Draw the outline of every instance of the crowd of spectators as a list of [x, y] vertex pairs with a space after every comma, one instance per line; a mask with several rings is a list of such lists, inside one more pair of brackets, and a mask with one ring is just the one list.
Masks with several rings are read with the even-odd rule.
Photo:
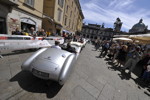
[[[99, 56], [99, 58], [106, 57], [108, 57], [112, 63], [113, 63], [120, 68], [121, 71], [125, 72], [129, 72], [127, 73], [130, 77], [131, 75], [131, 71], [132, 73], [134, 69], [138, 67], [141, 67], [141, 73], [139, 77], [144, 81], [150, 83], [150, 48], [147, 47], [149, 46], [142, 44], [137, 44], [129, 42], [112, 41], [104, 40], [96, 39], [93, 44], [95, 45], [95, 49], [96, 51], [101, 49]], [[126, 69], [130, 69], [127, 71], [126, 70]]]
[[27, 31], [21, 32], [23, 31], [19, 31], [19, 27], [18, 29], [17, 27], [15, 31], [12, 31], [12, 35], [24, 35], [36, 37], [36, 36], [45, 37], [49, 36], [50, 34], [50, 32], [45, 32], [45, 30], [43, 29], [38, 30], [40, 31], [35, 31], [35, 28], [33, 27], [31, 27], [29, 31], [28, 29], [28, 33]]

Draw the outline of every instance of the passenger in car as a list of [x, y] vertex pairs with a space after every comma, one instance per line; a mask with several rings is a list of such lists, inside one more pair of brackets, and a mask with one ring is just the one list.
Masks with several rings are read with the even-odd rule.
[[72, 53], [77, 53], [75, 49], [76, 48], [71, 47], [70, 41], [67, 45], [67, 46], [66, 50]]

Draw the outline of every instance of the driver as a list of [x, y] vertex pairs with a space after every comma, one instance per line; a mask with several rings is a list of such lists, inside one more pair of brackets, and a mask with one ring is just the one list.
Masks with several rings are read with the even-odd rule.
[[51, 48], [54, 48], [61, 49], [60, 45], [59, 47], [60, 43], [59, 41], [55, 41], [55, 45], [51, 46]]

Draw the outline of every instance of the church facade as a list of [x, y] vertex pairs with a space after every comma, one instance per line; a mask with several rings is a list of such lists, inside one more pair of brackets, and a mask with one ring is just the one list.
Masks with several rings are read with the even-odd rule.
[[143, 23], [143, 19], [140, 19], [139, 22], [134, 25], [133, 26], [129, 31], [129, 34], [145, 34], [149, 32], [148, 27], [149, 26], [147, 26]]

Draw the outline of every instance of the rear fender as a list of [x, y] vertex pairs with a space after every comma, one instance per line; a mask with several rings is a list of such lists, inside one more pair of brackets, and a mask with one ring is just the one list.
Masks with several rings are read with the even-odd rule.
[[60, 80], [58, 80], [60, 85], [63, 85], [69, 76], [73, 67], [74, 64], [76, 60], [75, 59], [75, 54], [71, 54], [66, 60], [63, 66], [63, 68], [60, 74], [59, 79]]
[[26, 70], [31, 71], [30, 69], [32, 61], [40, 54], [49, 48], [43, 48], [41, 49], [36, 52], [23, 63], [21, 67], [22, 70]]

